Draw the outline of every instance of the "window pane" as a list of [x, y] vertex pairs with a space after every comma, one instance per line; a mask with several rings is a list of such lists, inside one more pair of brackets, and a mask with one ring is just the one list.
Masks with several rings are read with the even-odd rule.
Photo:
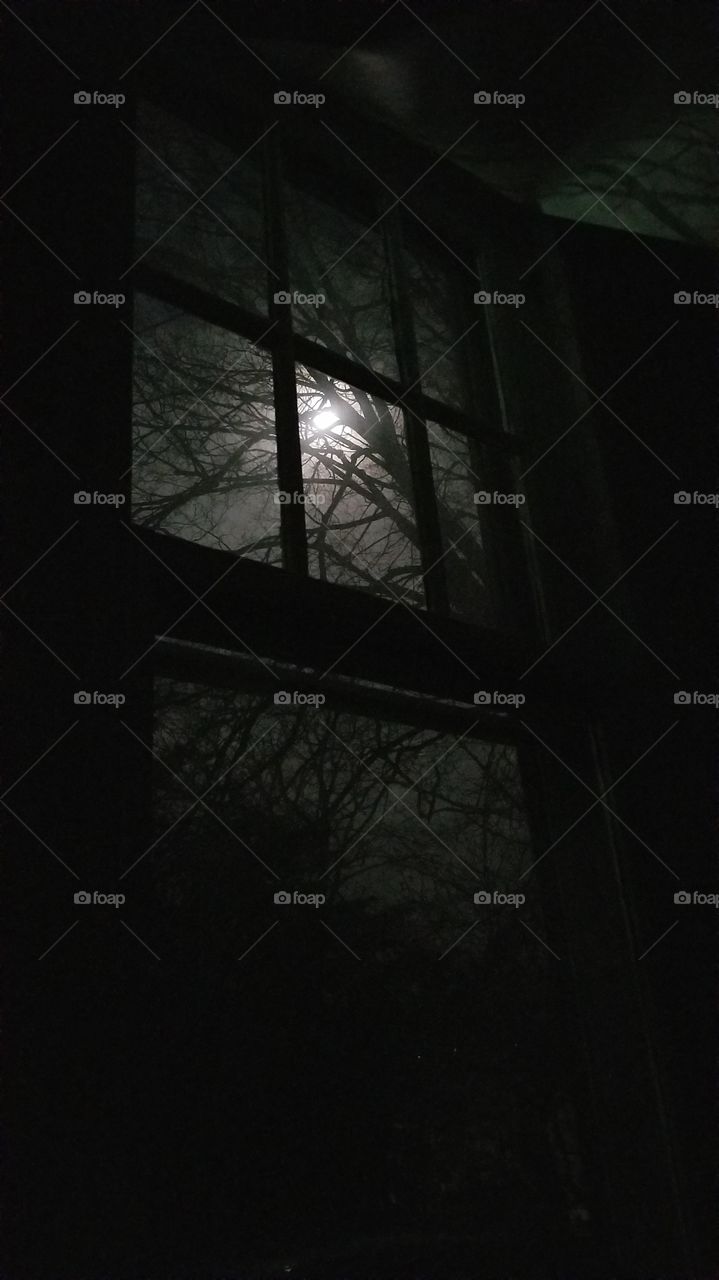
[[298, 368], [298, 403], [305, 489], [310, 571], [313, 576], [391, 597], [404, 597], [408, 604], [424, 606], [419, 549], [412, 505], [410, 477], [401, 411], [377, 398], [313, 370]]
[[280, 563], [279, 518], [271, 359], [247, 340], [139, 294], [135, 306], [133, 519], [138, 523], [215, 548], [233, 551], [269, 563]]
[[226, 299], [260, 312], [266, 312], [267, 282], [263, 239], [261, 174], [258, 166], [260, 149], [256, 147], [248, 158], [237, 161], [245, 147], [239, 147], [236, 153], [146, 102], [140, 108], [137, 131], [142, 143], [137, 149], [137, 256], [148, 251], [143, 261]]
[[398, 377], [391, 318], [389, 276], [381, 227], [367, 231], [367, 224], [348, 216], [314, 196], [288, 187], [286, 193], [286, 222], [289, 242], [292, 289], [306, 295], [324, 295], [326, 301], [320, 304], [296, 303], [292, 312], [299, 333], [387, 376]]
[[465, 436], [430, 422], [427, 427], [435, 490], [444, 554], [443, 565], [447, 581], [450, 604], [453, 613], [466, 620], [487, 625], [492, 625], [492, 613], [486, 579], [486, 569], [478, 513], [473, 495], [480, 489], [479, 479], [473, 470], [470, 444]]
[[446, 404], [468, 411], [470, 406], [469, 389], [467, 383], [467, 355], [469, 342], [475, 338], [475, 333], [463, 336], [470, 322], [463, 322], [460, 305], [462, 285], [454, 269], [431, 252], [414, 253], [410, 251], [405, 254], [414, 314], [414, 323], [421, 384], [424, 393]]
[[[157, 954], [190, 957], [182, 971], [192, 1008], [204, 1008], [202, 1040], [213, 1045], [206, 1062], [189, 1066], [206, 1082], [206, 1105], [222, 1125], [222, 1177], [249, 1188], [235, 1208], [248, 1229], [264, 1231], [269, 1239], [327, 1240], [329, 1222], [345, 1242], [358, 1234], [416, 1231], [419, 1219], [428, 1235], [475, 1230], [489, 1247], [497, 1214], [506, 1230], [521, 1202], [527, 1239], [570, 1213], [576, 1173], [557, 1158], [552, 1134], [562, 1107], [566, 1052], [556, 1032], [558, 964], [538, 939], [547, 937], [534, 881], [519, 877], [533, 862], [515, 749], [326, 706], [272, 706], [272, 694], [235, 693], [161, 679], [157, 687], [156, 838], [142, 871], [160, 908], [152, 917]], [[477, 892], [524, 893], [520, 906], [475, 903]], [[203, 1135], [198, 1133], [192, 1160], [204, 1165]]]

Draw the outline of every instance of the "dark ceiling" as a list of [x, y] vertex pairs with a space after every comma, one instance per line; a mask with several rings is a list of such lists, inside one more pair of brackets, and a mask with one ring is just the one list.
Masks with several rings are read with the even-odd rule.
[[[264, 63], [276, 85], [324, 92], [331, 106], [372, 120], [426, 146], [436, 156], [444, 155], [511, 199], [536, 204], [551, 215], [705, 245], [718, 243], [715, 207], [719, 193], [719, 109], [707, 103], [675, 103], [675, 93], [719, 94], [719, 11], [711, 0], [451, 0], [208, 0], [122, 0], [106, 9], [108, 25], [123, 42], [131, 15], [138, 20], [144, 69], [150, 69], [158, 50], [192, 66], [194, 81], [236, 93], [247, 65]], [[65, 54], [82, 72], [85, 0], [64, 6]], [[477, 90], [525, 94], [526, 101], [519, 107], [474, 104]], [[40, 35], [51, 22], [50, 5], [31, 2], [32, 27]], [[83, 62], [93, 67], [93, 51], [88, 45]]]

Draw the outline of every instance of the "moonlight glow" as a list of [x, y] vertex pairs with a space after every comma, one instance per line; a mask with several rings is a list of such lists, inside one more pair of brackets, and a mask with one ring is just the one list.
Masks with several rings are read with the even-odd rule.
[[312, 429], [315, 434], [325, 434], [328, 429], [336, 425], [340, 421], [337, 415], [332, 409], [325, 409], [316, 414], [312, 419]]

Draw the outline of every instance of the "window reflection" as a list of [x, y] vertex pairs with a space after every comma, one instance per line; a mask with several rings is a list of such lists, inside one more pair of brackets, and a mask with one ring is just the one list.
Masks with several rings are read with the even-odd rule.
[[408, 251], [405, 258], [413, 307], [414, 325], [421, 385], [424, 393], [448, 405], [468, 412], [471, 405], [467, 373], [469, 346], [468, 322], [464, 320], [459, 304], [462, 292], [457, 272], [450, 262], [444, 262], [439, 255], [429, 250], [421, 253]]
[[326, 300], [318, 304], [299, 302], [292, 310], [298, 333], [388, 376], [397, 377], [397, 365], [390, 307], [389, 273], [381, 226], [368, 231], [368, 224], [334, 208], [311, 194], [288, 187], [286, 191], [286, 223], [290, 249], [290, 269], [293, 288], [306, 296], [322, 294]]
[[[252, 1171], [252, 1210], [282, 1232], [296, 1226], [316, 1234], [330, 1209], [340, 1230], [360, 1229], [369, 1217], [380, 1230], [414, 1229], [419, 1212], [429, 1232], [475, 1229], [479, 1212], [486, 1231], [497, 1214], [513, 1221], [521, 1196], [526, 1230], [541, 1231], [542, 1222], [567, 1213], [576, 1189], [577, 1166], [555, 1157], [555, 1147], [571, 1151], [575, 1139], [552, 1034], [559, 1007], [555, 962], [520, 919], [542, 938], [547, 929], [529, 879], [522, 909], [474, 904], [477, 889], [517, 890], [532, 857], [515, 749], [345, 710], [338, 706], [274, 706], [269, 695], [224, 691], [162, 678], [156, 691], [156, 840], [146, 862], [169, 932], [192, 956], [187, 979], [199, 999], [221, 997], [228, 1012], [220, 1061], [227, 1060], [232, 1107], [224, 1119], [236, 1162]], [[319, 906], [294, 901], [293, 893], [325, 895]]]
[[240, 160], [244, 148], [233, 151], [150, 104], [142, 103], [138, 112], [137, 185], [136, 254], [151, 265], [228, 300], [242, 304], [255, 311], [267, 311], [267, 270], [265, 264], [261, 178], [257, 150]]
[[478, 475], [473, 468], [472, 452], [469, 440], [459, 433], [429, 422], [428, 437], [443, 549], [443, 564], [446, 577], [450, 604], [453, 613], [461, 618], [486, 625], [492, 625], [493, 615], [488, 591], [481, 533], [474, 495], [481, 487]]

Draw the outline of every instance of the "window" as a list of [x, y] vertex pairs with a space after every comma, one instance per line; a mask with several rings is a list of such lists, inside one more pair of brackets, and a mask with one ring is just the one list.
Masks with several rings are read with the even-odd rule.
[[137, 256], [152, 266], [211, 291], [218, 296], [260, 312], [266, 311], [267, 299], [262, 212], [262, 171], [256, 154], [240, 159], [228, 148], [145, 101], [139, 109], [137, 131], [141, 141], [137, 151], [136, 198]]
[[397, 380], [398, 366], [392, 325], [390, 273], [383, 232], [354, 216], [321, 200], [310, 189], [287, 186], [284, 197], [289, 253], [291, 285], [298, 294], [311, 297], [321, 294], [325, 300], [320, 305], [299, 301], [294, 305], [293, 316], [297, 333], [356, 362], [370, 367], [383, 376]]
[[475, 278], [466, 246], [440, 242], [397, 208], [381, 207], [363, 173], [265, 134], [243, 143], [147, 105], [139, 115], [133, 378], [133, 521], [170, 575], [158, 570], [147, 668], [154, 690], [152, 821], [146, 851], [132, 868], [168, 923], [158, 951], [196, 956], [187, 994], [194, 1007], [218, 1008], [221, 1092], [233, 1101], [222, 1121], [229, 1169], [241, 1164], [253, 1173], [242, 1232], [312, 1242], [329, 1218], [340, 1237], [359, 1234], [368, 1220], [392, 1235], [425, 1221], [429, 1233], [472, 1232], [480, 1195], [484, 1223], [513, 1217], [517, 1203], [534, 1205], [527, 1248], [585, 1196], [572, 1099], [550, 1044], [566, 1033], [555, 955], [541, 942], [549, 929], [536, 883], [524, 770], [527, 748], [516, 713], [473, 706], [478, 632], [498, 631], [496, 544], [497, 522], [515, 518], [511, 502], [492, 510], [485, 492], [510, 481], [515, 440], [501, 426], [483, 307], [474, 306]]
[[[265, 1229], [309, 1239], [331, 1218], [333, 1232], [363, 1234], [368, 1221], [380, 1232], [415, 1231], [419, 1213], [428, 1236], [472, 1230], [480, 1196], [482, 1215], [512, 1216], [520, 1199], [527, 1244], [579, 1194], [571, 1115], [552, 1057], [536, 1053], [537, 1044], [550, 1044], [558, 1014], [555, 959], [535, 941], [547, 931], [536, 893], [519, 879], [534, 861], [515, 746], [418, 722], [411, 700], [390, 716], [346, 704], [339, 692], [318, 703], [280, 702], [247, 677], [222, 687], [165, 674], [157, 680], [155, 702], [155, 826], [151, 854], [137, 872], [172, 924], [158, 944], [171, 953], [178, 934], [193, 957], [190, 1001], [225, 1009], [241, 1033], [226, 1127], [259, 1187], [271, 1187]], [[527, 901], [520, 915], [512, 905], [486, 906], [487, 893], [514, 895], [521, 884]], [[567, 1153], [547, 1177], [546, 1143]]]
[[402, 412], [379, 398], [315, 371], [298, 367], [298, 406], [311, 573], [316, 577], [381, 593], [383, 588], [421, 606], [423, 601], [419, 542], [412, 501], [412, 490]]
[[280, 158], [274, 136], [234, 150], [152, 105], [145, 105], [138, 116], [137, 274], [143, 289], [136, 302], [134, 522], [183, 539], [483, 626], [497, 625], [490, 589], [488, 520], [477, 499], [486, 463], [494, 476], [508, 467], [512, 441], [498, 432], [495, 390], [481, 384], [476, 370], [488, 366], [483, 310], [473, 306], [474, 274], [396, 210], [382, 213], [358, 172], [340, 178], [288, 147]]
[[248, 340], [139, 293], [135, 300], [134, 433], [133, 509], [137, 523], [200, 543], [272, 563], [280, 562], [279, 506], [276, 501], [276, 460], [271, 357]]

